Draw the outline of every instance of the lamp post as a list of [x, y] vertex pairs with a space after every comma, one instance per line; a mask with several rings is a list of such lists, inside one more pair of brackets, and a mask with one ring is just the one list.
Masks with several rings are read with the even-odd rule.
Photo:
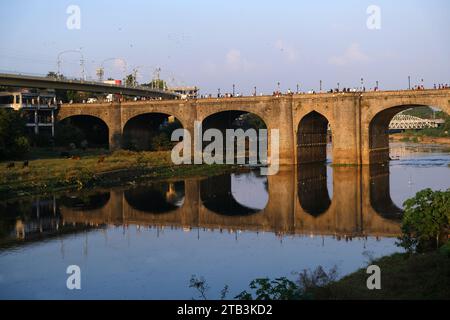
[[61, 70], [62, 58], [61, 60], [62, 55], [63, 55], [67, 53], [77, 53], [80, 55], [81, 59], [80, 58], [81, 73], [82, 79], [85, 80], [85, 72], [84, 57], [81, 51], [82, 50], [64, 50], [66, 51], [59, 52], [57, 58], [57, 70], [58, 77], [61, 77]]

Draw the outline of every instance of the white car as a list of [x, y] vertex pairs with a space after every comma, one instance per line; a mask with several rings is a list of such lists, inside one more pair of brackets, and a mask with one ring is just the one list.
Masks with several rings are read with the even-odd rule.
[[89, 98], [87, 101], [88, 104], [92, 104], [97, 102], [99, 100], [95, 98]]

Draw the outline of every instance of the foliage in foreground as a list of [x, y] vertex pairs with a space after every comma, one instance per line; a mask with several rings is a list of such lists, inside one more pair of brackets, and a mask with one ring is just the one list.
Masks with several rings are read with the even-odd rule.
[[[325, 286], [337, 280], [337, 270], [336, 266], [327, 272], [320, 266], [313, 271], [306, 269], [299, 273], [294, 273], [298, 278], [294, 281], [284, 277], [274, 279], [264, 278], [259, 278], [252, 281], [249, 286], [250, 290], [243, 291], [233, 298], [240, 300], [303, 300], [312, 299], [314, 290]], [[198, 293], [198, 298], [207, 300], [207, 292], [210, 288], [203, 277], [199, 278], [193, 275], [190, 281], [190, 288], [194, 288]], [[226, 285], [220, 293], [221, 299], [225, 299], [230, 288]]]
[[399, 239], [399, 245], [411, 253], [416, 252], [423, 252], [432, 250], [438, 248], [445, 243], [448, 239], [450, 224], [450, 188], [446, 191], [433, 191], [430, 189], [426, 189], [417, 193], [416, 196], [404, 202], [404, 206], [405, 210], [402, 222], [402, 235]]

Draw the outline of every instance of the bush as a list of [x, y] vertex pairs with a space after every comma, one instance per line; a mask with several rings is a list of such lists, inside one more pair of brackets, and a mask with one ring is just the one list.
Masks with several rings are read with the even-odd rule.
[[4, 160], [24, 157], [23, 156], [29, 151], [29, 142], [26, 136], [26, 123], [21, 114], [12, 110], [2, 109], [0, 112], [0, 159]]
[[430, 189], [426, 189], [417, 193], [415, 197], [409, 199], [404, 203], [405, 211], [402, 222], [402, 235], [398, 244], [409, 252], [423, 252], [432, 250], [437, 248], [446, 242], [448, 238], [450, 223], [450, 188], [446, 191], [433, 191]]

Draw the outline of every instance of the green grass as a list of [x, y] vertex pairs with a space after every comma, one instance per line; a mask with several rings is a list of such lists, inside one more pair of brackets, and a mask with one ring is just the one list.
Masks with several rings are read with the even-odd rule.
[[317, 299], [362, 299], [366, 300], [379, 299], [450, 299], [450, 248], [448, 245], [435, 252], [423, 254], [414, 254], [410, 256], [406, 254], [396, 254], [384, 257], [372, 263], [381, 267], [381, 290], [368, 290], [366, 284], [367, 278], [366, 269], [362, 269], [322, 288], [317, 289], [313, 296]]
[[78, 152], [79, 160], [57, 158], [54, 153], [41, 150], [40, 156], [45, 159], [30, 160], [28, 167], [23, 168], [22, 162], [15, 162], [15, 168], [7, 168], [8, 162], [0, 163], [0, 195], [1, 199], [40, 193], [46, 193], [60, 190], [76, 188], [80, 189], [93, 187], [119, 184], [128, 181], [135, 181], [145, 179], [162, 179], [174, 177], [196, 176], [203, 176], [224, 173], [236, 168], [232, 166], [220, 165], [187, 165], [177, 166], [172, 163], [170, 156], [170, 151], [156, 152], [142, 152], [118, 151], [111, 154], [105, 154], [104, 162], [99, 162], [102, 152]]

